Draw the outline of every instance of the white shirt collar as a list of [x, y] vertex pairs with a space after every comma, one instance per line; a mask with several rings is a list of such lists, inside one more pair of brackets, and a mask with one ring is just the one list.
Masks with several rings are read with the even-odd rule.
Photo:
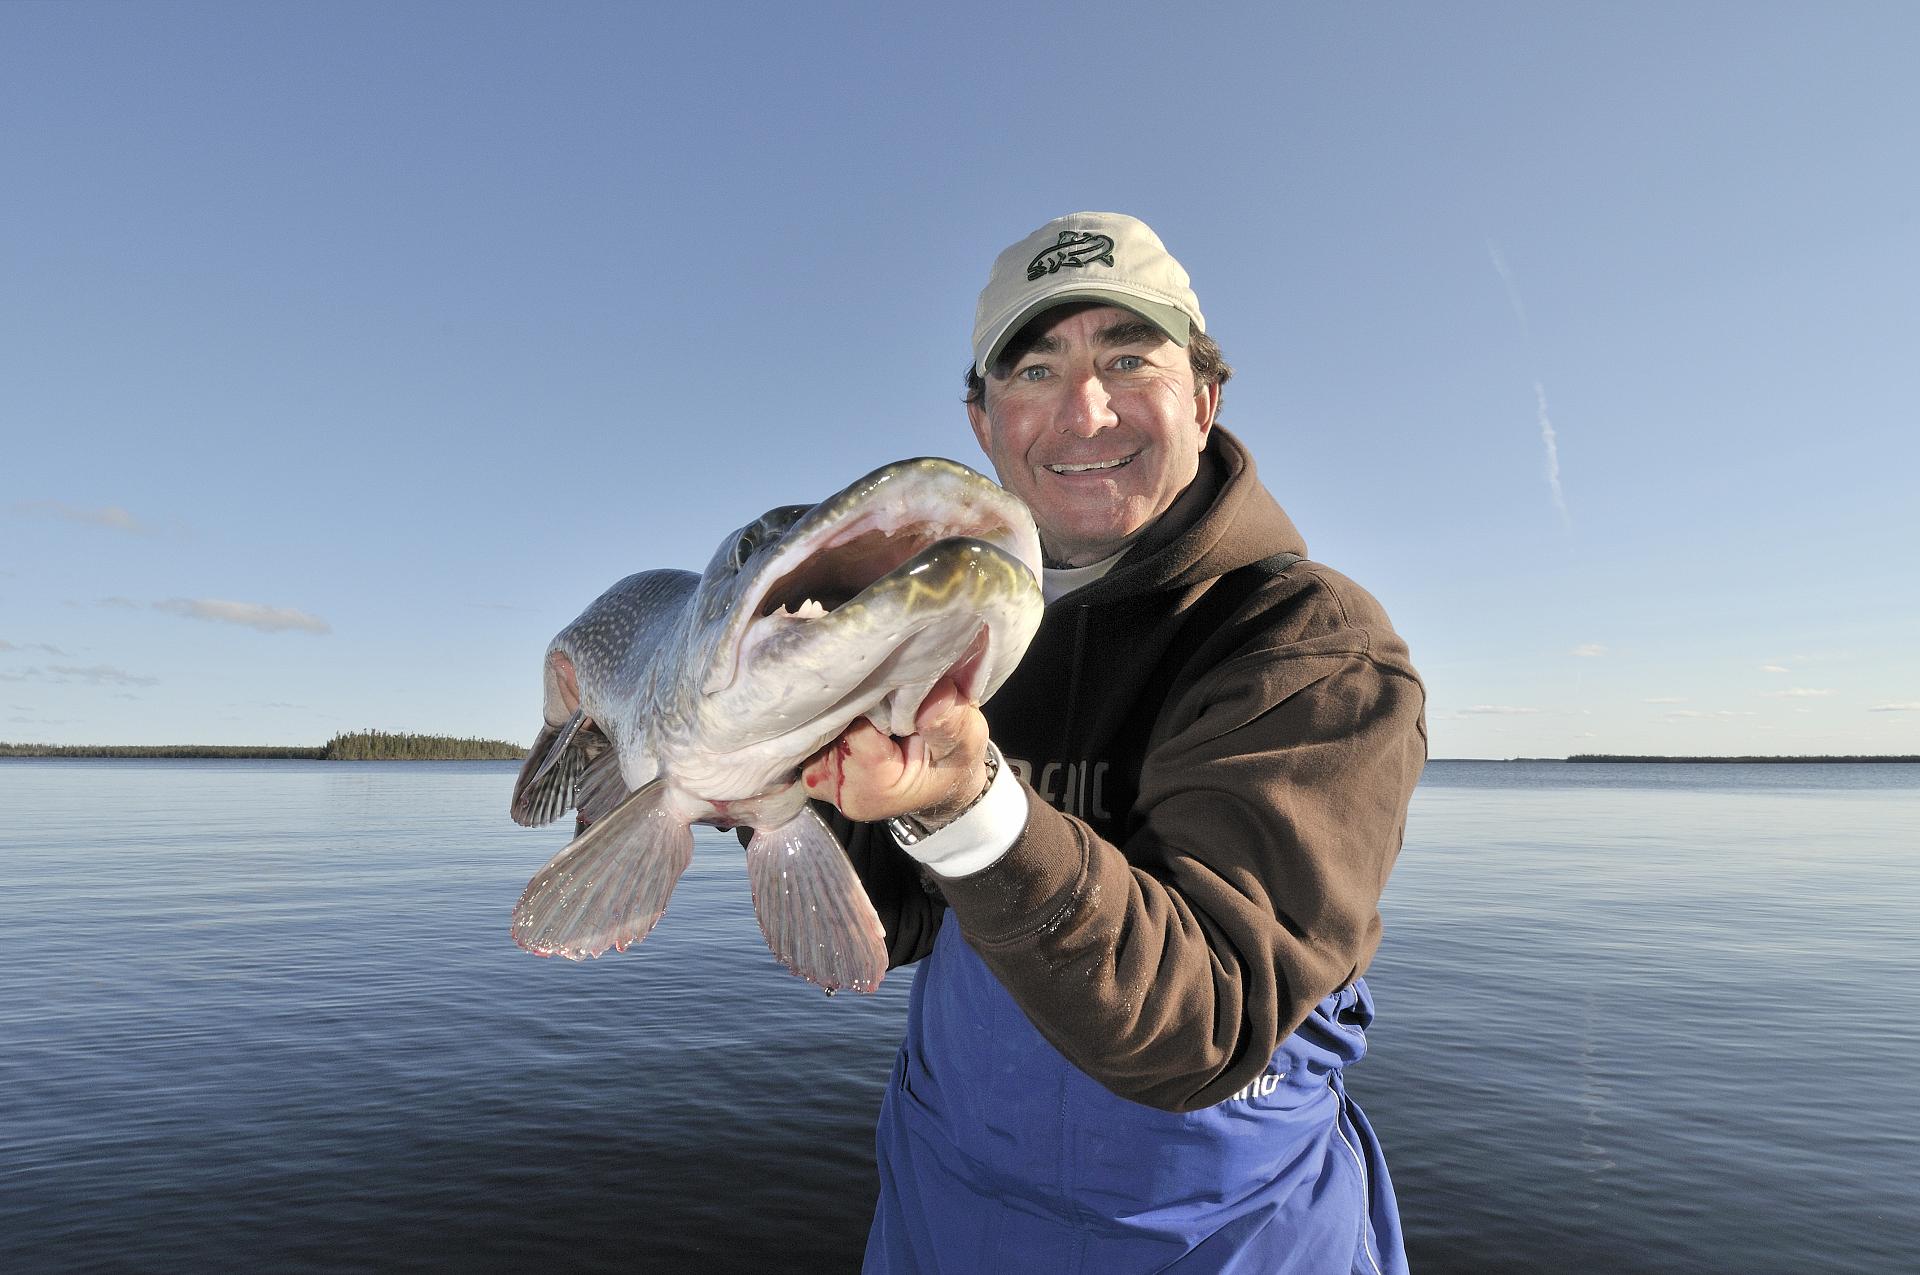
[[1105, 575], [1126, 552], [1125, 548], [1108, 557], [1086, 566], [1061, 568], [1044, 568], [1042, 582], [1043, 596], [1046, 603], [1051, 604], [1064, 595], [1091, 583]]

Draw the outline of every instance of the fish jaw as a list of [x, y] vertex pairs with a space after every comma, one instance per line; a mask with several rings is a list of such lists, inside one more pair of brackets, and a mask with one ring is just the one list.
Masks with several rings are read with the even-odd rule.
[[1028, 566], [994, 544], [962, 537], [933, 544], [831, 612], [810, 618], [778, 615], [763, 618], [750, 629], [743, 653], [744, 675], [724, 691], [701, 697], [694, 709], [699, 747], [673, 759], [674, 781], [707, 798], [755, 791], [795, 779], [799, 765], [862, 716], [893, 736], [911, 735], [919, 708], [934, 687], [950, 678], [965, 699], [982, 703], [1009, 677], [1038, 625], [1044, 602]]
[[702, 588], [732, 594], [724, 616], [706, 607], [717, 632], [701, 690], [712, 695], [738, 682], [748, 637], [759, 621], [778, 611], [803, 614], [809, 600], [831, 612], [936, 542], [961, 538], [987, 541], [1022, 563], [1037, 581], [1041, 562], [1038, 536], [1030, 513], [1018, 499], [976, 471], [947, 459], [923, 457], [882, 466], [814, 507], [787, 528], [785, 534], [729, 582], [718, 577], [726, 545], [709, 568]]

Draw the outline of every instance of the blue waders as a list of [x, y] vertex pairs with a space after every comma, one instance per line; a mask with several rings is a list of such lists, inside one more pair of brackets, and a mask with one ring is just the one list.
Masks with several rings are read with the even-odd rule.
[[965, 941], [949, 915], [913, 987], [907, 1032], [885, 1097], [877, 1133], [880, 1192], [864, 1263], [867, 1272], [1120, 1274], [1144, 1271], [1402, 1275], [1407, 1271], [1394, 1195], [1378, 1143], [1365, 1117], [1344, 1094], [1340, 1071], [1363, 1055], [1374, 1007], [1363, 980], [1328, 998], [1276, 1051], [1266, 1072], [1234, 1097], [1201, 1111], [1173, 1114], [1121, 1099], [1081, 1072], [1043, 1039]]

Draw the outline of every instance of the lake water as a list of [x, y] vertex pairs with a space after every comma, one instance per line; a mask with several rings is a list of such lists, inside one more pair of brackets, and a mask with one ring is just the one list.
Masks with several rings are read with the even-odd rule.
[[[830, 1271], [856, 1268], [874, 1188], [869, 1131], [904, 1016], [911, 971], [895, 971], [877, 995], [825, 997], [772, 964], [753, 921], [737, 844], [706, 830], [667, 916], [642, 948], [581, 965], [530, 958], [507, 938], [507, 913], [526, 879], [566, 838], [506, 819], [514, 765], [9, 760], [0, 772], [0, 1271]], [[1909, 1272], [1920, 1266], [1920, 765], [1739, 766], [1437, 762], [1428, 769], [1386, 902], [1387, 940], [1370, 976], [1381, 1010], [1369, 1056], [1348, 1078], [1388, 1146], [1417, 1272]]]

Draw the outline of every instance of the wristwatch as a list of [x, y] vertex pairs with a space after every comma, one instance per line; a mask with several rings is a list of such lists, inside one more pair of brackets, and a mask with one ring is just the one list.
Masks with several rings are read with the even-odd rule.
[[936, 827], [930, 827], [911, 814], [892, 817], [886, 820], [886, 825], [897, 843], [903, 847], [912, 846], [967, 814], [984, 799], [998, 775], [1001, 759], [996, 747], [989, 742], [984, 760], [987, 772], [987, 780], [973, 800], [950, 820]]

